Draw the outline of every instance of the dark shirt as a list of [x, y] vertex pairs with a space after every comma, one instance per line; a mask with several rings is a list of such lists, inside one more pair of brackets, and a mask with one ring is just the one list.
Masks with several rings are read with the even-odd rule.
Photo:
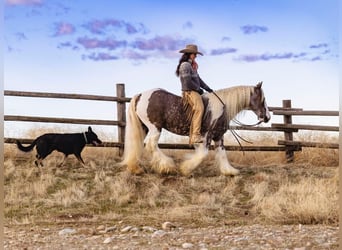
[[182, 86], [182, 91], [195, 91], [199, 92], [201, 88], [205, 89], [206, 91], [210, 90], [209, 86], [200, 78], [197, 72], [197, 70], [193, 69], [192, 65], [191, 64], [191, 60], [187, 61], [189, 62], [185, 62], [181, 63], [179, 71], [179, 75]]

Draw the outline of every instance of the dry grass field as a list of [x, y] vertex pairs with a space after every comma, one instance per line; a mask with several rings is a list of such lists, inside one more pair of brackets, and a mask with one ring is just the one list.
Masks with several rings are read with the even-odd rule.
[[[325, 225], [338, 227], [338, 150], [311, 148], [303, 148], [303, 152], [295, 152], [295, 163], [286, 163], [283, 152], [229, 152], [229, 161], [241, 171], [240, 175], [233, 177], [220, 176], [219, 171], [213, 165], [213, 157], [211, 153], [190, 178], [179, 175], [160, 175], [152, 172], [146, 167], [147, 172], [140, 176], [131, 175], [117, 164], [120, 159], [115, 148], [102, 148], [86, 147], [82, 154], [87, 166], [83, 168], [73, 156], [69, 156], [64, 167], [55, 166], [63, 156], [59, 153], [55, 152], [46, 158], [44, 167], [38, 168], [34, 165], [35, 152], [27, 153], [19, 152], [15, 145], [6, 144], [4, 148], [5, 220], [7, 229], [19, 230], [18, 227], [33, 226], [46, 227], [50, 225], [68, 225], [72, 223], [80, 223], [102, 225], [116, 225], [120, 224], [142, 226], [146, 225], [159, 228], [163, 222], [170, 221], [178, 227], [196, 228], [224, 226], [233, 227], [256, 225]], [[178, 163], [188, 151], [165, 150], [167, 154], [173, 156]]]

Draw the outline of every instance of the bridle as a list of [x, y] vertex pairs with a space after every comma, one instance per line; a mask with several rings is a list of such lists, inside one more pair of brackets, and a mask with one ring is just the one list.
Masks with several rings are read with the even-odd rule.
[[[244, 151], [242, 146], [239, 140], [240, 139], [245, 142], [250, 143], [248, 144], [252, 144], [254, 143], [245, 139], [241, 136], [234, 130], [233, 129], [229, 129], [234, 137], [238, 143], [244, 155]], [[262, 123], [263, 122], [259, 120], [257, 123], [253, 124], [245, 124], [241, 122], [235, 118], [232, 121], [236, 123], [238, 125], [246, 127], [254, 127]], [[221, 103], [223, 105], [223, 109], [225, 109], [226, 105], [225, 104], [219, 96], [213, 91], [214, 92], [212, 92]]]

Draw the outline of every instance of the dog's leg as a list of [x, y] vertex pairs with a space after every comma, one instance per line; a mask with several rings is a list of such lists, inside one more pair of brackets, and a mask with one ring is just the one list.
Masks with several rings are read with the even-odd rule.
[[83, 167], [85, 167], [85, 164], [82, 158], [80, 153], [76, 153], [74, 154]]
[[39, 164], [42, 168], [44, 166], [42, 162], [42, 158], [43, 159], [38, 153], [36, 156], [36, 158], [37, 158], [34, 163], [35, 163], [36, 166], [39, 167]]
[[38, 167], [39, 169], [39, 166], [43, 167], [44, 166], [41, 159], [36, 159], [38, 160], [34, 160], [36, 161], [34, 162], [37, 168]]
[[66, 161], [67, 155], [64, 154], [63, 159], [58, 165], [58, 167], [62, 167], [63, 166], [65, 161]]

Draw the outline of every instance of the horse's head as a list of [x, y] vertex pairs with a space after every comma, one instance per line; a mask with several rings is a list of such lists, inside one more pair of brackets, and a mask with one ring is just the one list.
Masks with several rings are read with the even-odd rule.
[[271, 117], [266, 101], [262, 88], [262, 82], [259, 82], [254, 88], [254, 90], [250, 98], [250, 107], [249, 107], [257, 116], [260, 122], [264, 122], [267, 123], [270, 119]]

